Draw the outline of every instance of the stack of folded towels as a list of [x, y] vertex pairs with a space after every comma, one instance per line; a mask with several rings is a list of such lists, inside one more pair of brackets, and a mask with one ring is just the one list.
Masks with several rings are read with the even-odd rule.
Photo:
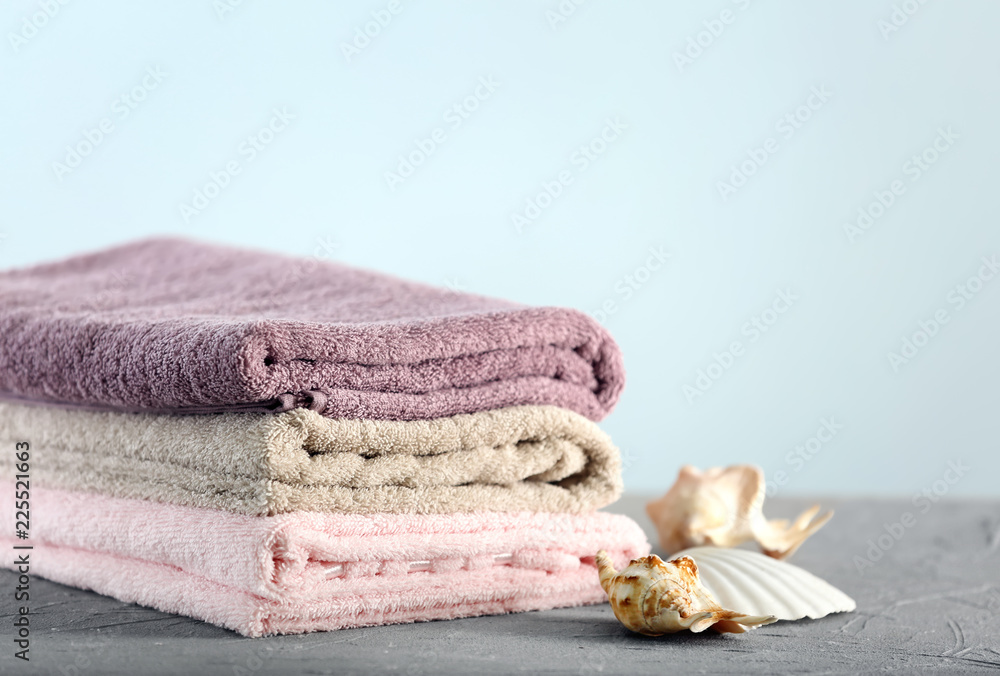
[[606, 331], [576, 310], [530, 307], [423, 285], [336, 264], [172, 239], [154, 239], [49, 264], [0, 273], [0, 466], [4, 488], [0, 545], [26, 544], [13, 538], [15, 443], [30, 443], [30, 538], [33, 572], [52, 580], [214, 623], [253, 636], [551, 608], [603, 600], [593, 556], [605, 548], [620, 565], [649, 551], [641, 528], [623, 516], [595, 511], [615, 500], [621, 492], [620, 453], [595, 423], [609, 413], [624, 387], [621, 353]]

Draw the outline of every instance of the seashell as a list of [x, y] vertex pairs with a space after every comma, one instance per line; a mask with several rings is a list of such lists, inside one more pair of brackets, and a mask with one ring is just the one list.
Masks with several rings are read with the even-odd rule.
[[751, 615], [769, 615], [781, 620], [794, 620], [804, 618], [817, 619], [832, 613], [853, 611], [856, 607], [855, 601], [837, 588], [797, 566], [752, 551], [711, 547], [698, 547], [681, 551], [677, 556], [689, 558], [697, 563], [701, 585], [724, 607], [737, 609]]
[[744, 465], [708, 469], [703, 473], [692, 465], [682, 467], [674, 484], [663, 497], [647, 504], [647, 512], [659, 531], [661, 547], [668, 552], [676, 552], [689, 547], [708, 545], [732, 547], [754, 539], [768, 556], [783, 559], [793, 554], [804, 541], [826, 523], [834, 515], [831, 510], [815, 519], [819, 505], [806, 510], [792, 523], [782, 519], [768, 520], [764, 518], [762, 510], [766, 489], [763, 471], [756, 466]]
[[596, 556], [601, 584], [607, 594], [614, 613], [620, 622], [630, 630], [652, 636], [687, 630], [701, 632], [710, 627], [719, 632], [742, 633], [751, 628], [776, 621], [776, 617], [751, 615], [724, 609], [700, 582], [698, 565], [689, 557], [682, 557], [666, 562], [653, 555], [634, 560], [620, 572], [616, 571], [607, 553], [602, 550]]

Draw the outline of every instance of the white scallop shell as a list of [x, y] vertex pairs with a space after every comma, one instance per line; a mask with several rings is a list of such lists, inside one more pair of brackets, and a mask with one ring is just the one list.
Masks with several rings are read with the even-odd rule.
[[853, 611], [856, 607], [855, 601], [833, 586], [799, 567], [753, 551], [716, 547], [694, 547], [675, 554], [672, 558], [688, 556], [697, 564], [699, 579], [721, 606], [751, 615], [772, 615], [781, 620], [795, 620], [805, 617], [816, 619], [832, 613]]

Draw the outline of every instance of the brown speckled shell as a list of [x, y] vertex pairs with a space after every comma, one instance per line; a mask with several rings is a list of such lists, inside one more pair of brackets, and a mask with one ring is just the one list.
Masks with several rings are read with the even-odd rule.
[[696, 633], [711, 627], [720, 632], [742, 633], [750, 628], [775, 621], [773, 617], [751, 616], [722, 608], [699, 582], [697, 565], [690, 557], [683, 557], [667, 562], [654, 555], [633, 560], [622, 572], [616, 571], [606, 553], [602, 551], [596, 557], [602, 586], [608, 595], [615, 616], [628, 629], [645, 635], [656, 636], [688, 629]]

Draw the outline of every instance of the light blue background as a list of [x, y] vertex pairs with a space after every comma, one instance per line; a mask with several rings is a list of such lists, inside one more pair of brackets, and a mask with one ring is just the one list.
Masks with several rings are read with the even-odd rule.
[[[948, 292], [1000, 249], [996, 193], [1000, 152], [1000, 3], [928, 2], [886, 37], [878, 22], [892, 20], [893, 2], [867, 0], [814, 2], [586, 2], [553, 27], [553, 2], [403, 2], [391, 22], [349, 61], [341, 49], [387, 2], [271, 2], [248, 0], [220, 17], [211, 0], [147, 3], [73, 0], [23, 42], [23, 19], [41, 11], [39, 2], [5, 2], [0, 13], [0, 215], [0, 265], [6, 267], [61, 257], [154, 233], [175, 233], [310, 256], [333, 244], [336, 259], [398, 275], [534, 304], [565, 305], [593, 312], [612, 299], [617, 310], [604, 321], [625, 352], [629, 383], [616, 411], [602, 424], [625, 452], [627, 489], [652, 493], [666, 490], [681, 463], [708, 466], [752, 462], [787, 476], [781, 494], [914, 494], [944, 477], [950, 460], [972, 467], [948, 492], [998, 495], [1000, 281], [990, 281], [961, 311], [947, 301]], [[870, 229], [850, 243], [843, 226], [897, 178], [907, 190]], [[232, 159], [243, 168], [202, 213], [185, 223], [178, 207]], [[391, 191], [383, 175], [439, 126], [446, 138], [412, 176]], [[951, 320], [896, 372], [887, 355], [941, 307]], [[520, 234], [511, 217], [565, 168], [574, 181]], [[115, 127], [73, 173], [57, 178], [52, 166], [106, 116]], [[730, 199], [721, 198], [716, 184], [771, 137], [778, 148]], [[746, 352], [693, 403], [683, 392], [736, 339]], [[799, 299], [754, 343], [741, 328], [787, 287]], [[250, 163], [239, 145], [268, 122], [276, 106], [297, 116]], [[628, 126], [584, 172], [570, 158], [600, 133], [609, 117]], [[457, 130], [444, 121], [444, 112], [473, 93], [481, 76], [500, 83]], [[941, 126], [959, 137], [916, 182], [903, 165], [933, 143]], [[733, 19], [692, 62], [679, 69], [675, 56], [726, 8]], [[157, 65], [168, 75], [126, 118], [111, 106]], [[774, 125], [805, 102], [814, 86], [833, 93], [789, 139]], [[616, 289], [647, 260], [650, 246], [662, 246], [672, 257], [627, 299]], [[843, 428], [808, 461], [786, 457], [830, 418]]]

